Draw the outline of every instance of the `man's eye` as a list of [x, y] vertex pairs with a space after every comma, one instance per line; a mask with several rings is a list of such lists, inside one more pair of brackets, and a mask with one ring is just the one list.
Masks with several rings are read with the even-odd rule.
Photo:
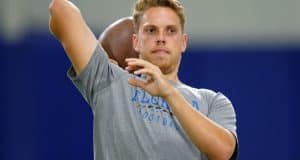
[[167, 33], [175, 33], [176, 31], [177, 30], [173, 28], [169, 28], [167, 31], [169, 32]]
[[155, 32], [155, 29], [154, 28], [151, 28], [147, 29], [148, 34], [149, 33], [151, 33]]

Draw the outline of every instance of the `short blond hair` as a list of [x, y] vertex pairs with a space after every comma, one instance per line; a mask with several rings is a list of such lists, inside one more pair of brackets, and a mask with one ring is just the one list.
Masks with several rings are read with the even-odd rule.
[[135, 31], [138, 31], [141, 19], [141, 18], [146, 10], [153, 7], [166, 7], [172, 9], [178, 16], [180, 20], [182, 30], [184, 30], [185, 22], [184, 8], [183, 7], [181, 3], [177, 0], [137, 0], [133, 8], [133, 19]]

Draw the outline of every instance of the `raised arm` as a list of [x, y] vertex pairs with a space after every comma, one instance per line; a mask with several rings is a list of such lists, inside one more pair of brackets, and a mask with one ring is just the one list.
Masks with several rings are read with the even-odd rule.
[[49, 26], [50, 30], [55, 37], [60, 41], [68, 56], [71, 61], [74, 68], [77, 74], [79, 74], [87, 64], [92, 55], [95, 48], [98, 42], [96, 38], [87, 25], [84, 20], [81, 14], [79, 9], [71, 2], [67, 0], [52, 0], [49, 7], [50, 15]]

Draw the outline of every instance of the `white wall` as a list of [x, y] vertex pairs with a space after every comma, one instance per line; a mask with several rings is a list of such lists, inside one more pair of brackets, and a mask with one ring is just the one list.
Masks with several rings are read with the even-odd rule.
[[[300, 0], [222, 0], [218, 1], [212, 0], [181, 0], [186, 9], [187, 19], [187, 30], [192, 41], [226, 41], [236, 39], [269, 39], [274, 40], [285, 39], [290, 40], [295, 39], [300, 40]], [[0, 34], [7, 39], [15, 40], [31, 29], [44, 31], [48, 29], [48, 5], [51, 0], [0, 0]], [[131, 14], [132, 3], [136, 0], [72, 0], [80, 8], [83, 15], [94, 32], [100, 32], [106, 26], [115, 20], [121, 17], [126, 16]]]

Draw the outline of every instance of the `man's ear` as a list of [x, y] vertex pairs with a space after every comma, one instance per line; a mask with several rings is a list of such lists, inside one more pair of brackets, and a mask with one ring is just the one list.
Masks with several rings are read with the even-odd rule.
[[182, 53], [185, 52], [185, 51], [187, 47], [187, 45], [188, 37], [186, 33], [184, 33], [182, 37], [182, 46], [181, 51]]
[[132, 40], [133, 44], [132, 42], [134, 50], [137, 52], [139, 52], [138, 43], [138, 36], [135, 32], [132, 37]]

